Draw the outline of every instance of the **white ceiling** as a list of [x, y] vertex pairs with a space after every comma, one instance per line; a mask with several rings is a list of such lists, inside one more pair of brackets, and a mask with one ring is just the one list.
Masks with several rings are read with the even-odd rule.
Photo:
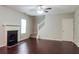
[[28, 15], [35, 16], [49, 14], [60, 14], [67, 13], [71, 13], [75, 12], [75, 9], [76, 11], [79, 7], [78, 5], [43, 5], [47, 7], [45, 8], [49, 7], [53, 9], [49, 10], [49, 11], [50, 12], [41, 14], [37, 13], [38, 7], [40, 5], [6, 5], [6, 7], [11, 8], [20, 12], [22, 12]]

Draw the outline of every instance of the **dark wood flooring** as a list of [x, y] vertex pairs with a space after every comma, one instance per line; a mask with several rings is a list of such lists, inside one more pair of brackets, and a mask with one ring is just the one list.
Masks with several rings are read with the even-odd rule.
[[79, 53], [79, 49], [74, 43], [70, 42], [63, 41], [59, 41], [45, 40], [39, 40], [37, 43], [36, 39], [27, 39], [23, 41], [18, 43], [18, 44], [12, 47], [1, 47], [0, 50], [0, 54], [78, 54]]

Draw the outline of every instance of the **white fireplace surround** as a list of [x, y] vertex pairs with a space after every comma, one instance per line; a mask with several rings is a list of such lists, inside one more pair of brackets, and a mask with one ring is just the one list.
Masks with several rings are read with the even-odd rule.
[[1, 27], [0, 25], [0, 30], [1, 32], [0, 37], [1, 35], [0, 40], [1, 38], [0, 47], [5, 46], [7, 46], [7, 31], [18, 30], [18, 41], [20, 41], [21, 37], [20, 29], [20, 25], [2, 25]]

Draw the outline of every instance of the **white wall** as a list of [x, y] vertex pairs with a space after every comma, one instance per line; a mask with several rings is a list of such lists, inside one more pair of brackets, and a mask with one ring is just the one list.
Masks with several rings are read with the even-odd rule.
[[38, 31], [39, 35], [39, 38], [44, 39], [59, 40], [61, 37], [61, 24], [60, 17], [52, 15], [46, 15], [43, 21], [44, 23], [43, 27], [39, 30], [38, 29], [39, 33]]
[[38, 24], [40, 24], [45, 18], [45, 16], [35, 16], [34, 19], [34, 33], [37, 33], [37, 28]]
[[75, 41], [73, 39], [73, 18], [63, 18], [62, 21], [62, 40], [65, 41], [73, 41], [71, 42]]
[[75, 12], [74, 19], [74, 42], [79, 48], [79, 9]]
[[[65, 18], [63, 19], [68, 18], [73, 18], [73, 14], [64, 14], [60, 15], [47, 15], [43, 18], [41, 22], [44, 21], [43, 27], [39, 30], [38, 31], [38, 38], [43, 39], [57, 40], [60, 40], [61, 42], [62, 38], [62, 19]], [[38, 20], [38, 19], [37, 18], [37, 20]], [[38, 24], [39, 24], [39, 23], [38, 22]]]
[[0, 6], [0, 42], [1, 43], [0, 46], [1, 46], [3, 40], [5, 40], [1, 38], [1, 36], [4, 37], [4, 36], [1, 35], [3, 34], [2, 31], [3, 31], [1, 27], [3, 25], [20, 25], [20, 22], [21, 18], [25, 18], [27, 21], [27, 31], [25, 32], [28, 32], [24, 35], [21, 35], [21, 39], [17, 40], [20, 41], [24, 39], [28, 38], [31, 33], [32, 30], [31, 29], [32, 22], [30, 16], [28, 16], [16, 11], [8, 8], [6, 7]]
[[21, 35], [21, 40], [23, 40], [29, 38], [30, 34], [32, 34], [33, 30], [33, 20], [31, 16], [25, 16], [25, 18], [27, 21], [26, 34]]

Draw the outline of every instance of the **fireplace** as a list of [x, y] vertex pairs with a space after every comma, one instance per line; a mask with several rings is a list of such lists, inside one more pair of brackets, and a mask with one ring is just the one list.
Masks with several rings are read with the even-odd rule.
[[18, 30], [10, 30], [12, 31], [7, 31], [7, 46], [11, 46], [16, 44], [18, 41]]

